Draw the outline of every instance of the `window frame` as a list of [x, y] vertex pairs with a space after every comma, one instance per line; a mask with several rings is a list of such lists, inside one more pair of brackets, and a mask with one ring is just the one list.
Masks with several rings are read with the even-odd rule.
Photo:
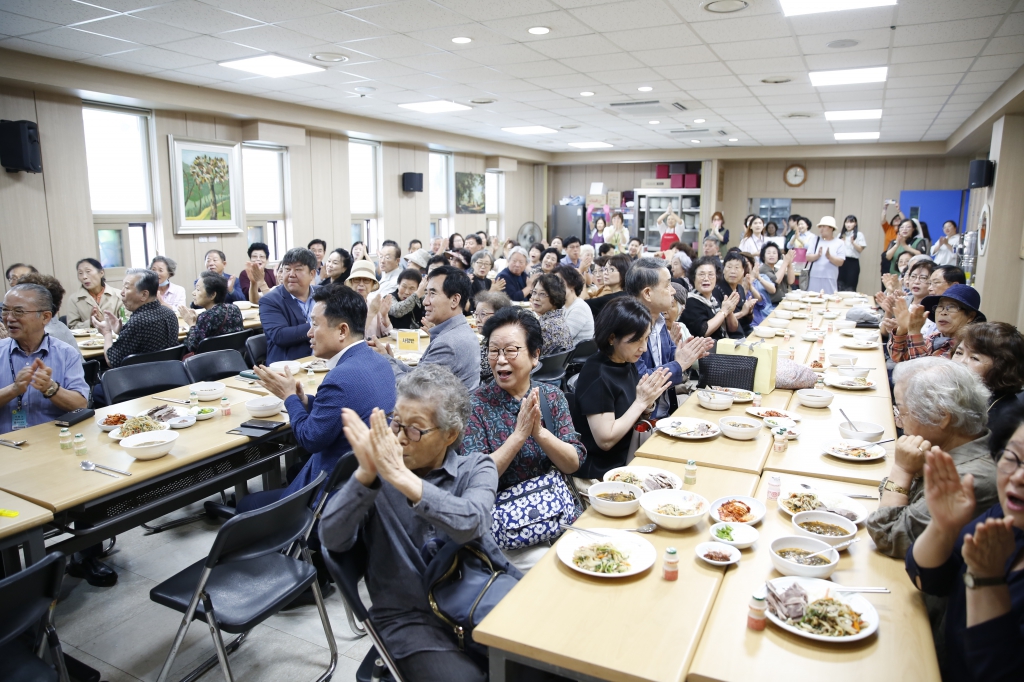
[[[504, 172], [498, 171], [485, 171], [485, 205], [486, 203], [486, 177], [490, 175], [494, 176], [496, 184], [495, 193], [496, 195], [495, 200], [496, 206], [484, 208], [493, 208], [493, 211], [486, 211], [485, 217], [486, 227], [486, 231], [489, 237], [497, 237], [504, 241], [505, 225], [504, 226], [505, 208], [505, 176]], [[494, 227], [493, 232], [491, 229], [492, 223]]]
[[149, 110], [108, 104], [84, 100], [82, 104], [84, 125], [84, 109], [91, 109], [123, 114], [131, 114], [140, 117], [141, 138], [143, 142], [143, 163], [146, 170], [146, 177], [149, 211], [141, 213], [123, 212], [104, 213], [92, 211], [93, 223], [111, 223], [118, 224], [132, 222], [154, 222], [157, 211], [156, 203], [157, 197], [153, 187], [157, 181], [156, 162], [156, 156], [154, 152], [155, 126], [153, 112]]
[[[375, 212], [352, 212], [350, 218], [351, 228], [356, 229], [359, 223], [360, 241], [364, 242], [368, 255], [376, 255], [382, 238], [383, 227], [381, 218], [383, 198], [381, 191], [383, 186], [382, 167], [382, 146], [379, 142], [354, 138], [349, 138], [348, 145], [360, 144], [369, 146], [373, 151], [372, 157], [374, 166], [373, 173], [374, 185], [373, 192], [375, 200], [374, 204]], [[351, 198], [352, 185], [350, 176], [349, 184], [350, 206], [352, 205]], [[349, 168], [351, 174], [351, 164]]]
[[[454, 154], [447, 152], [429, 151], [428, 156], [428, 210], [430, 210], [431, 239], [437, 237], [448, 238], [454, 230]], [[437, 156], [445, 159], [445, 175], [446, 179], [445, 196], [446, 211], [441, 213], [435, 213], [430, 206], [430, 196], [433, 189], [429, 171], [429, 156]]]

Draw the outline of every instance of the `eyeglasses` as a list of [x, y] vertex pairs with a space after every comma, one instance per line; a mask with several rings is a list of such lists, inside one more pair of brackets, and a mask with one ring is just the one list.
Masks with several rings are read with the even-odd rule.
[[695, 275], [695, 279], [702, 280], [708, 280], [706, 281], [714, 280], [717, 276], [713, 273], [699, 273]]
[[1021, 461], [1020, 457], [1008, 449], [1005, 449], [1001, 451], [997, 464], [997, 470], [1000, 475], [1012, 476], [1016, 473], [1017, 469], [1024, 466], [1024, 462]]
[[895, 403], [892, 407], [892, 410], [896, 424], [902, 428], [902, 415], [900, 409]]
[[28, 313], [37, 313], [48, 312], [44, 310], [28, 310], [21, 308], [9, 308], [5, 306], [0, 308], [0, 316], [5, 317], [9, 317], [15, 319], [19, 319]]
[[924, 282], [928, 281], [929, 277], [928, 275], [912, 275], [907, 279], [910, 281], [915, 281]]
[[483, 312], [478, 310], [474, 312], [474, 318], [479, 321], [484, 321], [495, 313], [490, 312]]
[[523, 347], [513, 346], [502, 348], [503, 349], [495, 348], [488, 348], [488, 358], [491, 360], [497, 360], [500, 355], [504, 355], [505, 359], [509, 361], [515, 360]]
[[954, 304], [946, 304], [944, 305], [937, 305], [935, 309], [936, 313], [953, 313], [960, 312], [963, 310], [961, 307]]
[[398, 435], [404, 431], [407, 438], [413, 442], [419, 442], [422, 436], [438, 430], [439, 427], [424, 429], [420, 429], [416, 427], [402, 424], [395, 418], [392, 418], [390, 422], [391, 429], [394, 434]]
[[539, 290], [535, 290], [532, 295], [532, 298], [539, 301], [544, 300], [549, 298], [548, 294], [544, 292]]

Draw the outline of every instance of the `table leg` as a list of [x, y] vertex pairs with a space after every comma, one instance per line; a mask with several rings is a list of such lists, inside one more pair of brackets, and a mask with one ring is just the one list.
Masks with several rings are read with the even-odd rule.
[[489, 647], [489, 678], [490, 682], [506, 682], [506, 657], [505, 652], [494, 647]]
[[248, 494], [248, 489], [247, 482], [241, 482], [235, 484], [235, 490], [236, 504]]
[[24, 545], [24, 551], [26, 567], [42, 560], [46, 555], [42, 528], [31, 530]]

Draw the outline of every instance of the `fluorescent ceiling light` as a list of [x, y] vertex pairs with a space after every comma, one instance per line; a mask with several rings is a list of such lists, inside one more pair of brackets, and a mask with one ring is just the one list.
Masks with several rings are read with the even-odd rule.
[[451, 39], [451, 42], [458, 44], [466, 44], [472, 42], [472, 38], [466, 37], [455, 37]]
[[879, 139], [880, 133], [878, 132], [860, 132], [858, 133], [835, 133], [834, 136], [836, 141], [851, 140], [875, 140]]
[[557, 130], [542, 126], [536, 125], [538, 126], [523, 126], [502, 128], [503, 131], [521, 135], [556, 134]]
[[605, 142], [595, 141], [591, 141], [589, 142], [580, 142], [568, 143], [569, 146], [580, 149], [610, 148], [614, 145]]
[[729, 138], [728, 142], [737, 142], [738, 140], [738, 138]]
[[582, 91], [581, 93], [580, 91], [580, 96], [585, 97], [589, 97], [594, 95], [595, 93], [591, 91]]
[[704, 123], [706, 119], [702, 118], [701, 118], [694, 119], [693, 123]]
[[700, 142], [700, 140], [695, 139], [691, 139], [690, 142], [694, 144], [699, 144]]
[[813, 87], [881, 82], [885, 81], [887, 77], [887, 67], [868, 68], [810, 72], [809, 76]]
[[656, 120], [652, 120], [648, 122], [651, 125], [656, 125], [660, 124], [660, 121]]
[[544, 35], [550, 33], [550, 28], [541, 26], [532, 27], [527, 31], [531, 34], [536, 35]]
[[882, 115], [882, 109], [871, 109], [867, 110], [825, 111], [825, 119], [831, 121], [858, 120], [880, 119]]
[[653, 90], [653, 87], [649, 86], [643, 86], [636, 88], [641, 92], [649, 92]]
[[218, 65], [267, 77], [276, 78], [324, 71], [325, 69], [321, 67], [273, 55], [264, 55], [260, 56], [222, 62]]
[[423, 113], [438, 113], [467, 110], [471, 109], [471, 107], [445, 100], [435, 100], [426, 102], [399, 104], [400, 107]]
[[779, 0], [785, 17], [808, 14], [886, 6], [893, 6], [897, 4], [897, 0]]

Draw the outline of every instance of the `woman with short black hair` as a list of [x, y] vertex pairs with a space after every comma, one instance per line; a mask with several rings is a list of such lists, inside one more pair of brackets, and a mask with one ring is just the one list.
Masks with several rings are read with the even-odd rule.
[[1011, 324], [1003, 322], [978, 322], [964, 326], [956, 335], [957, 346], [951, 359], [963, 364], [980, 377], [991, 393], [988, 410], [989, 426], [993, 431], [1005, 424], [1009, 414], [1021, 402], [1016, 395], [1024, 388], [1024, 335]]
[[321, 285], [344, 285], [351, 272], [353, 261], [352, 256], [346, 249], [338, 247], [334, 250], [325, 258], [322, 270], [322, 276]]
[[570, 331], [564, 317], [564, 307], [566, 295], [564, 282], [557, 274], [541, 274], [537, 279], [530, 301], [531, 307], [539, 319], [543, 336], [542, 357], [563, 352], [573, 348]]
[[686, 305], [679, 320], [686, 326], [691, 335], [716, 339], [728, 338], [728, 332], [739, 330], [739, 325], [735, 311], [740, 302], [739, 295], [734, 293], [720, 301], [714, 296], [717, 284], [722, 278], [722, 272], [718, 265], [718, 256], [703, 256], [692, 264], [689, 275], [694, 288], [689, 292]]
[[183, 342], [187, 352], [194, 353], [204, 339], [211, 337], [243, 331], [243, 319], [240, 309], [232, 303], [225, 303], [228, 293], [226, 280], [215, 273], [206, 270], [198, 278], [192, 295], [193, 301], [197, 308], [182, 306], [178, 307], [182, 322], [189, 327], [187, 335]]
[[595, 295], [586, 301], [596, 319], [606, 305], [613, 300], [626, 295], [623, 290], [626, 274], [633, 263], [626, 254], [616, 254], [608, 257], [602, 269], [602, 286]]

